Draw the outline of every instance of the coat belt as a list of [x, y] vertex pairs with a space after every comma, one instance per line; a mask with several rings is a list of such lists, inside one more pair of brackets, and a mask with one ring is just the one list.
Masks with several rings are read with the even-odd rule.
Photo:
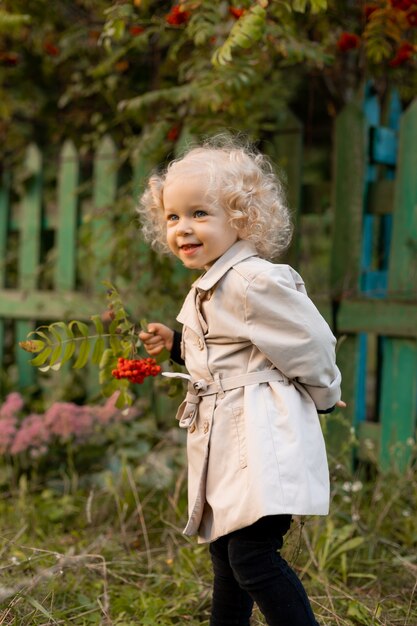
[[180, 377], [188, 380], [188, 390], [185, 399], [179, 408], [176, 416], [179, 421], [179, 426], [183, 428], [188, 428], [195, 422], [198, 412], [198, 405], [202, 397], [218, 394], [222, 397], [225, 391], [254, 384], [273, 382], [289, 383], [288, 379], [280, 372], [275, 369], [267, 370], [257, 371], [231, 377], [221, 378], [219, 374], [216, 374], [213, 381], [207, 381], [204, 379], [193, 381], [191, 376], [186, 374], [168, 373], [164, 373], [165, 376], [172, 377]]

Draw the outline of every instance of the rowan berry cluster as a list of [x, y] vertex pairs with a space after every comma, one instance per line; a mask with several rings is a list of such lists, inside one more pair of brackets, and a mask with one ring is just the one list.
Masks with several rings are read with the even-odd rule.
[[173, 25], [179, 25], [186, 24], [190, 17], [190, 12], [183, 9], [183, 7], [179, 5], [174, 5], [171, 10], [170, 13], [165, 16], [165, 20], [168, 24]]
[[117, 379], [127, 378], [132, 383], [142, 384], [145, 378], [149, 376], [155, 376], [161, 372], [161, 368], [153, 358], [133, 359], [127, 359], [120, 357], [118, 360], [118, 365], [116, 369], [112, 370], [112, 376]]

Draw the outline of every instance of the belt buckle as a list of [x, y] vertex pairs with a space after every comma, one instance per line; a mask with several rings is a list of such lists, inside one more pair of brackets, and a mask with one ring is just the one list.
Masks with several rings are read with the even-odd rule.
[[198, 392], [198, 391], [202, 391], [202, 392], [206, 391], [207, 387], [207, 384], [205, 380], [204, 379], [200, 379], [200, 380], [194, 382], [193, 385], [194, 390]]

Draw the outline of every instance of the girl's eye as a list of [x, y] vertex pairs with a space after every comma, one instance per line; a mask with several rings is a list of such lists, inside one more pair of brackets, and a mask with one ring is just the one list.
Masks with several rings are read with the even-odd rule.
[[175, 214], [168, 214], [166, 219], [167, 219], [168, 222], [173, 221], [174, 221], [178, 220], [178, 216]]
[[196, 210], [193, 216], [198, 218], [207, 216], [207, 212], [203, 210]]

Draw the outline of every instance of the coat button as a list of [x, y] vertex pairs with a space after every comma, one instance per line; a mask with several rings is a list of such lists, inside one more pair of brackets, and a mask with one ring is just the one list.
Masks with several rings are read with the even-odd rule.
[[198, 338], [198, 340], [197, 345], [200, 350], [203, 350], [204, 348], [204, 341], [200, 338]]
[[204, 422], [203, 429], [204, 434], [208, 434], [207, 433], [209, 430], [209, 423], [207, 420]]
[[192, 424], [189, 429], [189, 432], [192, 433], [196, 430], [196, 425], [194, 424]]

